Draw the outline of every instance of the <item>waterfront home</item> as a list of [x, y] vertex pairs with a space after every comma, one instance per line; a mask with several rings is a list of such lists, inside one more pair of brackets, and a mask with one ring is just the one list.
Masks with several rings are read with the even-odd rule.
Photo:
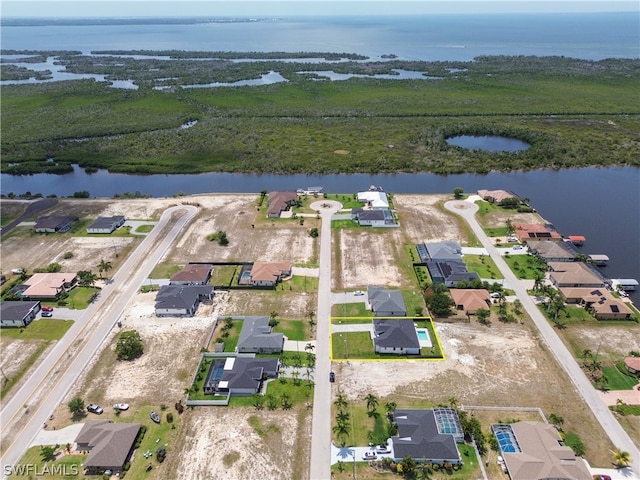
[[298, 194], [294, 191], [273, 191], [268, 194], [268, 209], [267, 216], [270, 218], [276, 218], [280, 217], [282, 212], [288, 210], [298, 202]]
[[604, 288], [560, 288], [559, 290], [562, 296], [568, 304], [578, 304], [583, 306], [593, 314], [595, 318], [601, 320], [630, 319], [633, 314], [632, 310], [627, 306], [625, 302], [613, 296], [609, 291]]
[[371, 209], [389, 209], [390, 205], [388, 198], [385, 192], [379, 191], [365, 191], [357, 193], [357, 198], [358, 202], [362, 202]]
[[605, 283], [603, 279], [593, 267], [581, 262], [549, 262], [548, 266], [550, 270], [549, 277], [550, 280], [556, 288], [571, 287], [578, 287], [597, 288], [604, 287]]
[[477, 193], [482, 199], [490, 203], [493, 203], [501, 205], [510, 200], [513, 199], [518, 203], [520, 203], [519, 197], [512, 192], [504, 190], [478, 190]]
[[546, 262], [570, 262], [575, 261], [578, 254], [579, 253], [576, 247], [570, 242], [559, 242], [547, 240], [542, 240], [544, 241], [532, 242], [529, 246], [530, 252]]
[[512, 223], [515, 230], [514, 234], [521, 243], [527, 243], [546, 240], [553, 241], [562, 241], [563, 239], [561, 235], [549, 224], [533, 223], [534, 224], [516, 223]]

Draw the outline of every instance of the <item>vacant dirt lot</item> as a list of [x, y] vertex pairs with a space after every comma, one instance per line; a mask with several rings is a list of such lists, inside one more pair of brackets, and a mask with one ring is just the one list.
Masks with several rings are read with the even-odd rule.
[[311, 426], [311, 413], [306, 410], [295, 410], [287, 412], [263, 410], [259, 412], [249, 407], [236, 409], [214, 408], [199, 408], [189, 413], [185, 420], [184, 431], [179, 460], [171, 465], [171, 478], [187, 480], [199, 478], [208, 478], [214, 471], [216, 479], [227, 480], [251, 480], [255, 479], [274, 480], [289, 478], [308, 479], [308, 463], [306, 459], [310, 448]]
[[443, 361], [371, 362], [342, 362], [334, 366], [340, 378], [340, 390], [353, 400], [361, 400], [370, 392], [382, 399], [380, 404], [393, 400], [402, 408], [448, 403], [451, 397], [458, 399], [458, 405], [473, 405], [539, 407], [547, 414], [554, 413], [565, 418], [564, 430], [577, 432], [587, 446], [587, 456], [594, 465], [608, 466], [610, 462], [609, 450], [613, 448], [588, 409], [583, 403], [567, 377], [538, 341], [537, 335], [526, 321], [525, 325], [502, 324], [494, 321], [490, 327], [485, 327], [472, 320], [472, 324], [451, 324], [437, 323], [436, 328], [447, 358]]
[[458, 226], [456, 216], [439, 208], [439, 204], [452, 199], [451, 195], [394, 195], [393, 202], [398, 214], [402, 232], [406, 243], [416, 243], [428, 241], [459, 240], [462, 244], [466, 241], [465, 234]]

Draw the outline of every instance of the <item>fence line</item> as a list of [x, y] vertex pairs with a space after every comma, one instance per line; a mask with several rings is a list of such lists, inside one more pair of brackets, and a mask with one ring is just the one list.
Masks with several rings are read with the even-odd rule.
[[537, 407], [518, 407], [514, 406], [510, 407], [490, 406], [469, 406], [461, 405], [460, 408], [462, 410], [476, 410], [499, 411], [519, 411], [534, 412], [538, 413], [545, 423], [549, 423], [541, 408]]

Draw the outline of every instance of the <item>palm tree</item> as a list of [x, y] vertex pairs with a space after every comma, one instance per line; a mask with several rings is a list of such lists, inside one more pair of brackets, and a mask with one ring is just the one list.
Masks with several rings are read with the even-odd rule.
[[349, 423], [345, 421], [346, 422], [337, 422], [332, 429], [335, 434], [344, 441], [344, 437], [346, 437], [349, 433], [350, 429], [350, 425]]
[[100, 274], [100, 278], [102, 279], [102, 273], [108, 271], [112, 269], [112, 265], [111, 262], [106, 261], [102, 258], [100, 262], [97, 266], [98, 269]]
[[589, 349], [584, 349], [582, 353], [583, 360], [584, 359], [585, 359], [593, 356], [592, 351]]
[[365, 398], [365, 399], [369, 412], [373, 412], [375, 411], [378, 404], [378, 400], [376, 396], [370, 393]]
[[336, 414], [336, 422], [348, 422], [350, 419], [350, 415], [348, 412], [340, 411]]
[[455, 397], [450, 397], [448, 401], [452, 409], [457, 409], [458, 401], [459, 400]]
[[545, 276], [543, 272], [537, 271], [534, 274], [534, 282], [533, 291], [537, 293], [542, 291], [542, 288], [544, 284], [544, 280]]
[[305, 345], [305, 351], [312, 352], [315, 348], [315, 346], [311, 343], [310, 342]]
[[564, 418], [561, 416], [554, 414], [556, 413], [551, 413], [549, 416], [549, 422], [553, 425], [559, 430], [562, 428], [560, 428], [564, 422]]
[[431, 464], [427, 463], [421, 463], [417, 465], [417, 470], [419, 474], [419, 479], [422, 480], [431, 480], [432, 478], [431, 473], [432, 475], [433, 471], [431, 467]]
[[384, 407], [387, 414], [389, 414], [396, 410], [397, 407], [397, 403], [392, 401], [393, 402], [389, 402], [385, 403]]
[[522, 311], [522, 304], [520, 300], [518, 299], [516, 299], [513, 303], [514, 314], [517, 316], [521, 316], [523, 312]]
[[622, 468], [626, 467], [631, 463], [632, 459], [630, 453], [618, 448], [612, 452], [614, 461], [614, 465], [618, 468]]
[[338, 393], [335, 401], [334, 402], [335, 407], [340, 411], [343, 411], [348, 405], [348, 403], [344, 394], [340, 393]]
[[273, 326], [277, 325], [277, 320], [278, 312], [274, 311], [272, 311], [271, 310], [270, 315], [269, 325], [273, 327]]

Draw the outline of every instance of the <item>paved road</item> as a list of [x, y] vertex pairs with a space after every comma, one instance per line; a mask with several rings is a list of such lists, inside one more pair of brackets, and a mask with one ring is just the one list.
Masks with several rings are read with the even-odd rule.
[[8, 233], [15, 227], [26, 219], [37, 214], [53, 207], [58, 203], [58, 199], [49, 198], [33, 201], [29, 204], [23, 214], [5, 226], [0, 228], [0, 235], [4, 235]]
[[[27, 424], [20, 428], [13, 442], [4, 452], [0, 462], [4, 474], [6, 466], [17, 463], [56, 407], [64, 398], [120, 317], [148, 275], [187, 223], [197, 212], [197, 208], [192, 206], [178, 206], [165, 210], [159, 223], [127, 259], [114, 275], [111, 282], [102, 290], [99, 298], [85, 310], [83, 315], [42, 361], [20, 388], [0, 410], [0, 423], [5, 434], [14, 422], [24, 415], [30, 415]], [[47, 384], [45, 392], [43, 384], [53, 380], [53, 384]], [[28, 404], [28, 409], [22, 407]]]
[[[322, 226], [320, 234], [318, 309], [316, 315], [317, 321], [316, 344], [315, 354], [316, 354], [314, 402], [310, 467], [310, 480], [327, 480], [331, 478], [331, 385], [329, 381], [329, 374], [331, 366], [329, 347], [329, 337], [331, 309], [330, 299], [331, 295], [331, 217], [341, 206], [338, 202], [323, 200], [312, 204], [311, 208], [320, 211]], [[328, 205], [327, 209], [321, 205]]]
[[628, 478], [640, 478], [640, 451], [635, 445], [630, 437], [617, 421], [600, 396], [599, 392], [595, 390], [569, 351], [526, 291], [526, 287], [515, 276], [476, 220], [475, 215], [479, 207], [475, 204], [465, 201], [450, 201], [445, 204], [446, 208], [453, 212], [462, 216], [468, 223], [477, 237], [488, 252], [534, 322], [547, 346], [572, 381], [578, 392], [590, 408], [615, 447], [630, 453], [633, 461], [631, 466], [633, 471]]

